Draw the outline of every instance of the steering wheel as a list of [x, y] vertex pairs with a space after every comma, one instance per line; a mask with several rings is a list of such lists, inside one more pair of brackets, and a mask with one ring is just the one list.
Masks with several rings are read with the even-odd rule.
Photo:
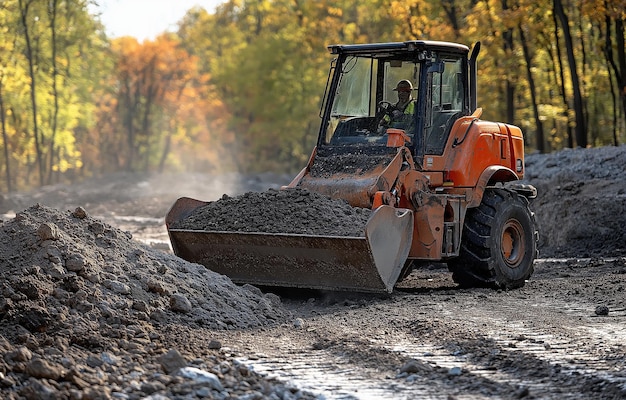
[[376, 124], [372, 127], [372, 131], [376, 131], [379, 135], [384, 131], [380, 129], [386, 125], [384, 121], [385, 114], [391, 118], [392, 112], [395, 108], [395, 107], [391, 102], [382, 100], [377, 105], [377, 111], [373, 123]]
[[381, 115], [388, 114], [389, 114], [394, 107], [394, 105], [388, 101], [380, 101], [377, 106], [377, 111], [380, 113], [384, 113]]

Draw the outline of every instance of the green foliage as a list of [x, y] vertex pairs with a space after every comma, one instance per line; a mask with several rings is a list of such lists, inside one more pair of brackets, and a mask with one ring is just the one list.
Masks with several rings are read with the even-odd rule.
[[74, 175], [80, 172], [83, 165], [81, 153], [76, 143], [80, 140], [79, 131], [87, 129], [94, 122], [92, 117], [95, 106], [92, 95], [102, 75], [109, 74], [103, 50], [104, 41], [98, 37], [97, 25], [87, 11], [85, 0], [72, 1], [6, 0], [0, 7], [0, 29], [3, 33], [3, 43], [0, 47], [0, 69], [3, 85], [2, 99], [5, 115], [5, 121], [2, 146], [8, 149], [8, 158], [4, 156], [0, 168], [4, 171], [10, 170], [14, 174], [6, 179], [8, 188], [10, 181], [17, 183], [13, 188], [27, 187], [36, 183], [50, 183], [63, 175]]

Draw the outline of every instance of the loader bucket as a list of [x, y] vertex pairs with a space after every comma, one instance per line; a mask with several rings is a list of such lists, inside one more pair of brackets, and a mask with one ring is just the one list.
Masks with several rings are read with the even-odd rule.
[[188, 261], [201, 264], [211, 270], [229, 277], [236, 283], [246, 283], [262, 286], [292, 287], [347, 291], [391, 293], [408, 256], [412, 239], [413, 225], [412, 211], [383, 205], [373, 212], [367, 223], [362, 237], [321, 236], [277, 233], [259, 233], [170, 229], [170, 225], [188, 215], [196, 208], [207, 203], [187, 198], [181, 198], [172, 207], [165, 219], [173, 250], [176, 255]]

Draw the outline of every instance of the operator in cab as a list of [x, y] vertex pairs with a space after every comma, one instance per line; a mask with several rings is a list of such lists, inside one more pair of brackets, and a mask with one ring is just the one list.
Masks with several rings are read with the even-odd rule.
[[379, 131], [383, 132], [387, 128], [397, 128], [406, 130], [408, 132], [412, 122], [416, 104], [416, 100], [412, 97], [413, 87], [412, 83], [408, 80], [404, 79], [399, 81], [393, 90], [397, 92], [398, 101], [388, 109], [380, 122]]

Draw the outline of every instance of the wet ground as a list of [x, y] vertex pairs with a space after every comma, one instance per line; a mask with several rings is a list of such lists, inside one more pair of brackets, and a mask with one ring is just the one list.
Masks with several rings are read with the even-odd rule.
[[255, 331], [245, 331], [223, 338], [224, 342], [257, 370], [276, 375], [334, 399], [465, 399], [498, 398], [584, 399], [618, 399], [626, 397], [626, 332], [623, 328], [626, 318], [626, 260], [538, 260], [534, 277], [524, 288], [508, 292], [485, 289], [456, 289], [446, 269], [436, 267], [416, 272], [390, 298], [318, 293], [307, 299], [284, 300], [296, 317], [292, 326], [283, 326]]

